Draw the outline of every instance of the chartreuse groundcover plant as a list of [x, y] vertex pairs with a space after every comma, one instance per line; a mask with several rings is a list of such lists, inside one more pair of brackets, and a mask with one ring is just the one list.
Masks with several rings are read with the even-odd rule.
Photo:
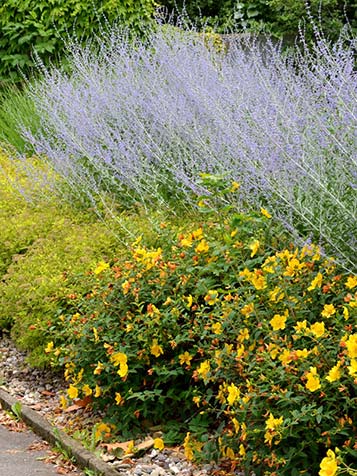
[[105, 207], [115, 215], [112, 204], [120, 203], [129, 206], [138, 203], [163, 209], [195, 208], [197, 195], [207, 192], [201, 182], [200, 173], [222, 175], [241, 184], [241, 193], [226, 199], [239, 210], [255, 210], [263, 206], [271, 211], [300, 243], [309, 239], [321, 245], [324, 252], [333, 255], [347, 271], [356, 272], [357, 201], [356, 186], [356, 149], [357, 87], [355, 65], [356, 37], [345, 32], [336, 43], [331, 43], [316, 31], [316, 42], [310, 49], [304, 41], [290, 54], [283, 55], [277, 45], [244, 36], [226, 47], [218, 47], [197, 32], [181, 30], [164, 25], [147, 32], [146, 41], [130, 42], [125, 32], [113, 29], [100, 39], [96, 49], [74, 47], [69, 55], [70, 73], [60, 68], [48, 71], [41, 81], [31, 85], [30, 95], [41, 122], [36, 131], [24, 127], [24, 136], [34, 149], [43, 156], [66, 182], [73, 195]]
[[[310, 475], [331, 476], [340, 473], [355, 474], [357, 453], [356, 422], [357, 355], [357, 276], [341, 273], [335, 261], [322, 255], [318, 246], [311, 244], [299, 248], [289, 243], [281, 230], [272, 224], [270, 210], [262, 208], [260, 213], [241, 214], [231, 211], [211, 212], [205, 199], [202, 205], [202, 221], [180, 233], [174, 241], [169, 223], [162, 223], [163, 246], [148, 248], [140, 237], [131, 245], [131, 257], [102, 262], [83, 276], [87, 292], [65, 300], [55, 325], [54, 338], [47, 343], [46, 351], [55, 366], [64, 367], [69, 390], [60, 398], [64, 407], [77, 398], [86, 399], [96, 408], [105, 410], [105, 431], [126, 439], [154, 425], [161, 425], [164, 445], [181, 441], [188, 459], [206, 460], [217, 459], [258, 475]], [[237, 193], [238, 184], [233, 182], [231, 194]]]

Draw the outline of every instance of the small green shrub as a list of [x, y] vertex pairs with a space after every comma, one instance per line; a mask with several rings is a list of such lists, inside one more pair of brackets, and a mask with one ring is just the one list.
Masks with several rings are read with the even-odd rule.
[[100, 23], [103, 23], [103, 15], [109, 23], [119, 20], [123, 21], [131, 31], [138, 33], [143, 32], [152, 19], [154, 12], [154, 2], [150, 0], [102, 0], [55, 0], [50, 2], [33, 0], [5, 0], [0, 7], [0, 29], [2, 33], [0, 39], [0, 81], [21, 80], [18, 68], [27, 71], [34, 67], [33, 53], [36, 52], [44, 63], [61, 58], [64, 48], [64, 39], [69, 35], [75, 34], [80, 40], [86, 40], [100, 31]]
[[[203, 214], [202, 223], [179, 235], [176, 243], [172, 246], [172, 231], [163, 225], [164, 246], [147, 249], [140, 238], [131, 246], [131, 259], [112, 263], [101, 262], [82, 278], [85, 283], [85, 293], [63, 303], [62, 311], [54, 325], [53, 338], [46, 346], [46, 353], [51, 356], [53, 365], [62, 365], [69, 385], [67, 399], [87, 396], [95, 407], [105, 409], [109, 426], [114, 425], [125, 439], [132, 432], [158, 424], [162, 426], [166, 443], [182, 440], [187, 458], [209, 459], [216, 458], [259, 475], [316, 474], [324, 456], [324, 464], [351, 464], [356, 460], [355, 391], [357, 375], [357, 276], [340, 276], [333, 260], [321, 257], [319, 248], [311, 244], [297, 250], [292, 244], [282, 248], [280, 231], [272, 224], [268, 210], [261, 209], [262, 215], [233, 214], [229, 210], [216, 215]], [[338, 459], [331, 451], [326, 457], [326, 450], [339, 448]]]
[[63, 216], [56, 219], [48, 233], [39, 237], [34, 241], [25, 254], [16, 256], [11, 264], [3, 281], [0, 285], [0, 304], [2, 311], [3, 319], [12, 324], [12, 335], [18, 345], [31, 353], [29, 361], [36, 366], [43, 366], [46, 360], [43, 356], [43, 343], [48, 337], [58, 307], [63, 296], [69, 296], [81, 290], [78, 285], [69, 284], [67, 280], [67, 273], [80, 272], [85, 270], [98, 260], [111, 257], [118, 247], [115, 237], [100, 223], [77, 223]]
[[[0, 227], [1, 231], [0, 250], [0, 276], [4, 275], [14, 255], [25, 253], [28, 248], [38, 237], [47, 233], [50, 229], [54, 220], [58, 217], [59, 213], [57, 205], [53, 202], [49, 201], [40, 203], [38, 193], [39, 191], [37, 186], [31, 183], [25, 171], [20, 166], [20, 161], [15, 159], [10, 160], [8, 155], [0, 151]], [[0, 323], [4, 316], [0, 315]], [[29, 161], [35, 162], [35, 159], [29, 159]]]

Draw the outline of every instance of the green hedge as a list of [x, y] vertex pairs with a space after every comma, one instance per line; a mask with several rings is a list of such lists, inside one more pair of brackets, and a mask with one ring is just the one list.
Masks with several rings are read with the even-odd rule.
[[[234, 28], [246, 28], [250, 30], [270, 33], [277, 37], [295, 37], [298, 33], [300, 21], [308, 20], [308, 14], [305, 0], [226, 0], [219, 2], [211, 0], [197, 0], [189, 2], [182, 0], [161, 0], [161, 4], [167, 8], [170, 13], [175, 10], [180, 11], [184, 10], [189, 18], [197, 25], [216, 26], [220, 32]], [[347, 18], [351, 25], [357, 30], [357, 2], [353, 0], [323, 0], [309, 0], [310, 13], [315, 20], [319, 18], [321, 5], [322, 30], [331, 37], [337, 37], [342, 27]], [[307, 35], [311, 37], [313, 28], [308, 24]]]
[[43, 0], [5, 0], [0, 7], [0, 81], [17, 80], [21, 78], [18, 68], [28, 71], [34, 66], [33, 51], [37, 53], [44, 62], [58, 59], [63, 51], [64, 45], [63, 39], [74, 32], [77, 37], [84, 40], [99, 32], [100, 24], [121, 20], [133, 31], [138, 32], [142, 31], [151, 20], [154, 13], [154, 0]]

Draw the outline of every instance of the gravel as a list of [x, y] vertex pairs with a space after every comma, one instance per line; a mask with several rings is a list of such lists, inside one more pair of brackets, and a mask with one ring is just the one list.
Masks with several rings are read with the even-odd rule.
[[[9, 338], [4, 337], [0, 339], [0, 386], [23, 403], [42, 414], [52, 424], [73, 434], [76, 430], [80, 431], [86, 428], [92, 428], [95, 423], [101, 421], [102, 415], [96, 414], [88, 407], [77, 409], [71, 412], [64, 412], [59, 406], [59, 395], [65, 392], [66, 384], [62, 376], [51, 371], [46, 371], [32, 368], [26, 362], [26, 353], [17, 349]], [[121, 459], [103, 451], [102, 456], [103, 460], [114, 467], [118, 472], [118, 476], [207, 476], [212, 475], [217, 476], [222, 475], [243, 476], [245, 473], [238, 470], [228, 473], [213, 463], [200, 466], [195, 465], [186, 459], [180, 449], [166, 449], [159, 451], [151, 448], [143, 456], [127, 455]]]

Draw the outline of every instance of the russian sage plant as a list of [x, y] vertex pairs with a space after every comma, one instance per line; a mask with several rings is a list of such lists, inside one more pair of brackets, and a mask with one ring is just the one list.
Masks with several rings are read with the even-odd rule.
[[113, 203], [141, 203], [163, 207], [195, 206], [196, 196], [205, 193], [200, 174], [218, 174], [241, 185], [232, 205], [242, 209], [264, 207], [298, 238], [319, 242], [327, 253], [335, 256], [346, 269], [356, 270], [357, 146], [357, 77], [355, 66], [356, 38], [343, 36], [334, 45], [319, 36], [312, 50], [302, 45], [289, 55], [282, 54], [278, 45], [243, 36], [230, 44], [229, 48], [210, 45], [202, 34], [160, 26], [142, 43], [130, 43], [122, 32], [115, 30], [100, 41], [96, 51], [74, 47], [70, 51], [71, 74], [55, 69], [46, 72], [42, 80], [32, 88], [32, 97], [43, 123], [36, 133], [24, 132], [38, 153], [42, 153], [65, 179], [72, 190], [110, 209]]

